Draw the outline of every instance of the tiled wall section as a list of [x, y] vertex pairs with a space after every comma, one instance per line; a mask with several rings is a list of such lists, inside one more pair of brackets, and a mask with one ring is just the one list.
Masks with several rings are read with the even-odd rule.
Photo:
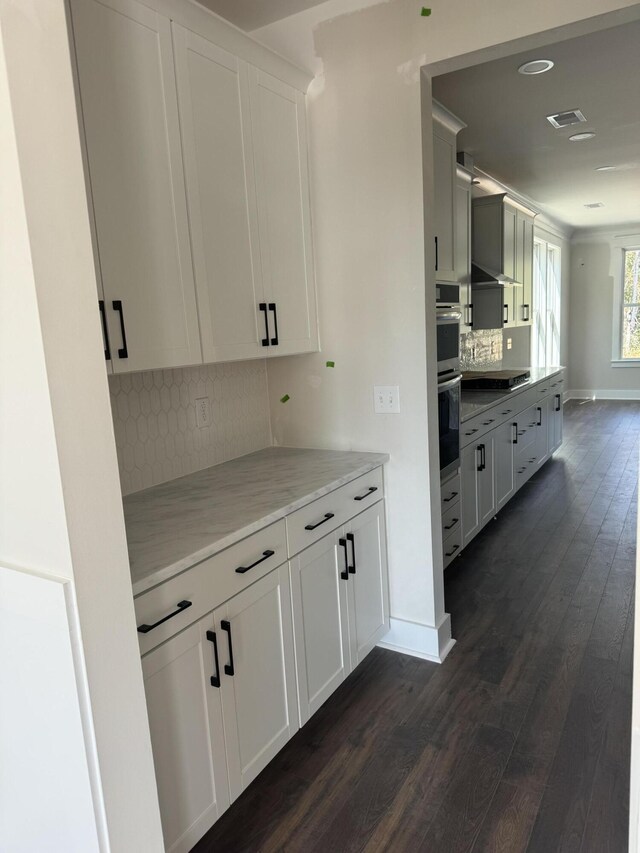
[[[271, 445], [266, 368], [265, 361], [250, 361], [111, 376], [109, 382], [122, 491], [125, 495]], [[209, 397], [212, 423], [209, 428], [196, 427], [195, 400], [202, 397]]]
[[502, 330], [489, 330], [469, 332], [461, 335], [461, 348], [460, 357], [462, 370], [501, 369], [503, 354], [503, 339]]

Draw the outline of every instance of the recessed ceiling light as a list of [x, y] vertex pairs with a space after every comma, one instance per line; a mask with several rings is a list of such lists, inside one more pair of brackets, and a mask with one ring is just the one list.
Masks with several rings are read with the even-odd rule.
[[604, 205], [601, 201], [596, 203], [590, 203], [583, 205], [587, 208], [593, 209], [597, 208], [601, 208], [605, 206]]
[[625, 163], [621, 164], [596, 167], [596, 171], [602, 172], [621, 171], [626, 171], [631, 170], [637, 168], [638, 164], [636, 163]]
[[547, 59], [535, 59], [524, 63], [518, 67], [518, 73], [525, 75], [535, 75], [547, 72], [554, 67], [554, 62]]
[[581, 141], [585, 141], [591, 139], [595, 137], [595, 132], [582, 132], [580, 133], [574, 134], [569, 137], [569, 141], [575, 141], [573, 142]]

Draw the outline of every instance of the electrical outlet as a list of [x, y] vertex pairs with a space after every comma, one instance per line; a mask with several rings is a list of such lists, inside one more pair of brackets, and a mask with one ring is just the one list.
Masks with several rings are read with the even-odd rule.
[[400, 413], [399, 386], [374, 386], [374, 409], [375, 413], [384, 413], [388, 414], [395, 413]]
[[507, 338], [506, 346], [507, 350], [511, 350], [512, 348], [512, 338], [510, 337]]
[[197, 398], [195, 402], [196, 410], [196, 425], [200, 428], [205, 428], [210, 426], [211, 424], [210, 401], [208, 397]]

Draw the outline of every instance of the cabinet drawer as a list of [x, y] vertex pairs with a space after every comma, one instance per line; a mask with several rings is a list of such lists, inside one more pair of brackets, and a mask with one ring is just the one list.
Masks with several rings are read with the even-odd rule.
[[444, 514], [453, 506], [460, 501], [460, 495], [461, 489], [460, 480], [460, 476], [458, 473], [441, 486], [441, 509], [444, 519]]
[[287, 537], [290, 557], [317, 541], [323, 536], [335, 529], [383, 497], [383, 489], [382, 468], [377, 468], [367, 474], [363, 475], [333, 491], [293, 513], [286, 518]]
[[460, 524], [461, 512], [461, 506], [458, 501], [442, 514], [442, 530], [443, 540], [451, 536], [457, 529]]
[[461, 424], [460, 431], [460, 446], [462, 448], [476, 441], [485, 434], [500, 424], [501, 416], [497, 413], [503, 409], [492, 408], [483, 414], [476, 416]]
[[443, 541], [443, 564], [445, 569], [449, 565], [462, 550], [462, 530], [460, 525], [458, 525], [457, 529]]
[[[282, 520], [252, 535], [134, 599], [137, 626], [159, 624], [150, 630], [138, 634], [140, 650], [144, 654], [218, 606], [287, 560], [285, 524]], [[190, 602], [189, 606], [181, 609], [178, 605], [184, 602]]]

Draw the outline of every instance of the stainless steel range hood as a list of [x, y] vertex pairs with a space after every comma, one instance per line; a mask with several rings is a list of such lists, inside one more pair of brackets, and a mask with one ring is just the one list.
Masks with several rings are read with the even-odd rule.
[[510, 277], [499, 272], [481, 266], [472, 262], [471, 269], [471, 282], [473, 286], [496, 286], [515, 287], [522, 285]]

